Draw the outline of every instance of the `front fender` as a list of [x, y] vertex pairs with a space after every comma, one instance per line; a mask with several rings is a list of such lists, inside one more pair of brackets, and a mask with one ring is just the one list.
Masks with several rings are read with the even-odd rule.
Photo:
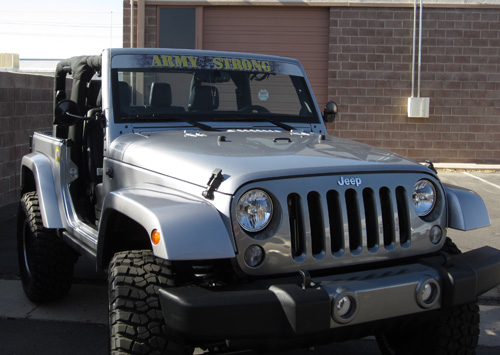
[[490, 225], [490, 218], [485, 203], [479, 195], [473, 191], [453, 185], [443, 184], [447, 196], [448, 206], [448, 227], [465, 231], [485, 227]]
[[49, 159], [44, 155], [37, 153], [31, 153], [23, 156], [21, 166], [21, 181], [24, 181], [25, 168], [31, 171], [34, 177], [40, 206], [41, 215], [44, 227], [49, 228], [63, 228], [63, 224], [61, 219], [52, 170]]
[[[159, 230], [161, 237], [160, 243], [152, 246], [155, 255], [168, 260], [189, 260], [212, 259], [234, 258], [235, 254], [231, 238], [219, 213], [213, 206], [201, 200], [185, 196], [177, 192], [166, 190], [162, 190], [142, 188], [128, 188], [109, 193], [104, 200], [103, 211], [103, 221], [114, 211], [120, 212], [140, 224], [150, 234], [155, 229]], [[105, 232], [102, 227], [99, 233], [99, 243], [104, 242]], [[99, 244], [98, 249], [103, 250]]]

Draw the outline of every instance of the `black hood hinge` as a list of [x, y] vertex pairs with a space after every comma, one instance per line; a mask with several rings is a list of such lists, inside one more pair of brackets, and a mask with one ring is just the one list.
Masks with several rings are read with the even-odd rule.
[[203, 191], [202, 196], [210, 200], [214, 200], [214, 193], [219, 187], [224, 180], [224, 177], [221, 169], [215, 169], [212, 173], [212, 174], [207, 184], [208, 187], [207, 190]]

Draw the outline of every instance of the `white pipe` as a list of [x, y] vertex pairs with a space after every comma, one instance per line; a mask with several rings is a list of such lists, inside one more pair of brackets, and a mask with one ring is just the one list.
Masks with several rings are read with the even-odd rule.
[[419, 30], [419, 44], [418, 65], [418, 84], [417, 97], [420, 97], [420, 93], [421, 73], [421, 65], [422, 45], [422, 21], [423, 15], [422, 17], [423, 11], [423, 7], [422, 0], [420, 0], [420, 9]]
[[411, 97], [414, 97], [414, 90], [415, 82], [414, 84], [415, 78], [415, 60], [416, 30], [417, 10], [417, 0], [414, 0], [414, 16], [413, 31], [413, 35], [412, 56], [412, 74], [411, 89], [412, 89], [411, 93]]
[[133, 36], [134, 30], [133, 32], [134, 24], [134, 0], [130, 0], [130, 48], [133, 48]]

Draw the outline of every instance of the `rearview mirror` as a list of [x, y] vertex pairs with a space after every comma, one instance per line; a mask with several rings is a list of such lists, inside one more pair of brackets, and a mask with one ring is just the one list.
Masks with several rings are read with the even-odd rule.
[[76, 124], [80, 120], [84, 120], [85, 117], [78, 114], [79, 110], [77, 105], [74, 101], [70, 100], [62, 100], [56, 104], [54, 111], [54, 123], [58, 125], [66, 126], [70, 126]]
[[333, 122], [338, 112], [338, 107], [336, 103], [332, 101], [331, 101], [327, 103], [324, 109], [324, 111], [323, 118], [325, 122]]

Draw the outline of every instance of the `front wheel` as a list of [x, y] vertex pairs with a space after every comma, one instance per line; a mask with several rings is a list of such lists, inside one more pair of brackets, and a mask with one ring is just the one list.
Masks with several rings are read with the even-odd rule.
[[[479, 307], [476, 302], [457, 306], [441, 310], [440, 315], [435, 320], [419, 324], [409, 325], [377, 335], [377, 343], [382, 354], [387, 355], [416, 355], [421, 354], [434, 355], [474, 355], [478, 342], [480, 332], [479, 327], [480, 320]], [[462, 253], [458, 247], [448, 237], [441, 251], [454, 255]]]
[[476, 302], [453, 307], [443, 311], [439, 318], [431, 323], [427, 323], [416, 326], [408, 326], [377, 336], [377, 343], [382, 354], [387, 355], [417, 355], [421, 354], [432, 355], [473, 355], [478, 344], [479, 330], [479, 308]]
[[170, 263], [153, 255], [152, 251], [146, 250], [138, 251], [128, 251], [116, 253], [110, 264], [108, 277], [109, 287], [109, 314], [110, 348], [111, 354], [184, 354], [189, 353], [189, 348], [185, 346], [183, 341], [180, 337], [176, 337], [166, 329], [159, 298], [159, 288], [174, 286], [174, 279]]
[[54, 231], [43, 226], [38, 196], [36, 192], [29, 192], [22, 197], [19, 207], [17, 225], [17, 245], [19, 266], [23, 289], [28, 298], [35, 303], [40, 303], [62, 299], [67, 295], [72, 284], [74, 264], [79, 255], [67, 245], [63, 241]]

